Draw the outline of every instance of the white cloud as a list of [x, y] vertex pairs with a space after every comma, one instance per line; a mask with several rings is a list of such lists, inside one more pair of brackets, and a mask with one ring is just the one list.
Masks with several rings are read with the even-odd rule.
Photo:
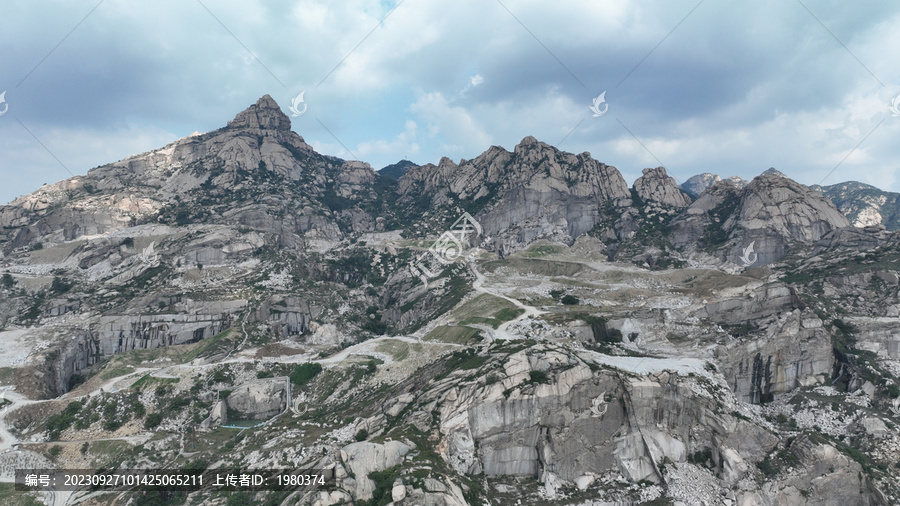
[[[849, 52], [798, 4], [771, 2], [755, 5], [703, 3], [685, 19], [697, 2], [566, 2], [461, 0], [457, 3], [404, 1], [381, 23], [396, 1], [372, 0], [274, 2], [223, 0], [205, 3], [218, 21], [196, 3], [165, 0], [149, 4], [107, 0], [18, 87], [7, 95], [16, 117], [42, 131], [42, 138], [53, 131], [90, 132], [91, 137], [68, 145], [62, 137], [49, 136], [73, 172], [121, 158], [121, 148], [135, 131], [185, 133], [216, 128], [267, 92], [288, 112], [289, 100], [305, 89], [309, 112], [294, 120], [294, 129], [325, 154], [353, 157], [314, 122], [318, 117], [357, 155], [376, 166], [416, 154], [420, 161], [436, 161], [443, 155], [472, 158], [496, 142], [509, 149], [528, 134], [572, 152], [586, 151], [629, 174], [656, 163], [615, 120], [623, 121], [680, 178], [705, 170], [741, 173], [746, 178], [772, 165], [807, 182], [819, 182], [887, 113], [887, 120], [828, 179], [868, 178], [880, 186], [896, 185], [900, 118], [890, 118], [887, 107], [900, 91], [900, 6], [889, 3], [857, 5], [834, 3], [809, 6]], [[10, 54], [5, 66], [17, 81], [39, 62], [56, 42], [50, 34], [64, 35], [92, 7], [59, 0], [52, 9], [26, 0], [11, 0], [4, 12], [6, 23], [0, 44], [23, 49]], [[15, 175], [27, 191], [21, 167], [52, 166], [41, 151], [0, 152], [0, 173]], [[610, 111], [600, 119], [590, 117], [591, 99], [606, 89]], [[21, 130], [8, 113], [0, 121], [3, 131]], [[0, 147], [10, 151], [18, 141], [0, 138]], [[53, 170], [32, 180], [31, 189], [48, 179]]]
[[355, 151], [358, 155], [364, 158], [375, 155], [397, 158], [418, 155], [420, 151], [419, 145], [415, 142], [418, 125], [412, 120], [406, 120], [404, 131], [395, 136], [393, 140], [389, 141], [381, 140], [372, 140], [360, 143], [357, 147]]
[[0, 191], [0, 204], [8, 202], [17, 197], [31, 192], [44, 183], [51, 183], [77, 175], [86, 173], [88, 169], [161, 147], [175, 140], [177, 135], [152, 127], [146, 128], [131, 125], [121, 130], [104, 131], [89, 129], [46, 128], [41, 125], [26, 125], [39, 140], [40, 144], [17, 123], [4, 125], [0, 130], [0, 150], [5, 153], [2, 172], [4, 185]]
[[410, 110], [425, 121], [428, 126], [431, 135], [439, 135], [446, 142], [461, 149], [471, 150], [484, 149], [491, 144], [491, 137], [475, 116], [462, 107], [451, 104], [441, 93], [427, 93], [422, 95], [411, 105]]

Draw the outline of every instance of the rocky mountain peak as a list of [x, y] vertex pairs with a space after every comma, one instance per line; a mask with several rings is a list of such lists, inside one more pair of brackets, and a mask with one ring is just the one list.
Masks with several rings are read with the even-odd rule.
[[689, 206], [691, 202], [690, 198], [687, 194], [680, 190], [674, 178], [668, 176], [665, 168], [661, 167], [655, 168], [645, 168], [642, 172], [643, 175], [635, 181], [633, 188], [642, 200], [654, 202], [665, 205], [678, 208], [683, 208]]
[[755, 177], [743, 190], [742, 195], [743, 204], [740, 217], [745, 229], [754, 229], [773, 226], [776, 222], [782, 224], [786, 232], [796, 240], [807, 242], [817, 240], [832, 230], [850, 226], [849, 221], [835, 206], [832, 202], [825, 198], [818, 192], [796, 182], [779, 172], [775, 171]]
[[266, 94], [257, 101], [257, 102], [235, 116], [234, 120], [230, 121], [228, 125], [234, 128], [243, 128], [290, 131], [291, 125], [290, 119], [282, 111], [277, 103], [270, 95]]
[[741, 187], [727, 180], [719, 180], [707, 189], [672, 225], [676, 231], [672, 242], [680, 247], [694, 248], [698, 245], [706, 250], [719, 249], [731, 261], [739, 263], [752, 244], [756, 255], [753, 265], [762, 265], [779, 261], [794, 243], [812, 244], [834, 231], [851, 226], [846, 217], [820, 193], [794, 181], [780, 173], [770, 173], [758, 176], [745, 186]]
[[517, 155], [521, 155], [535, 150], [542, 151], [551, 147], [550, 145], [540, 141], [532, 136], [526, 136], [514, 149], [514, 153]]
[[772, 167], [769, 168], [760, 175], [773, 175], [783, 177], [788, 177], [783, 173]]
[[[723, 179], [716, 174], [708, 173], [703, 173], [691, 177], [680, 186], [680, 188], [695, 198], [700, 195], [715, 183]], [[739, 187], [745, 186], [750, 182], [738, 176], [732, 176], [724, 179], [734, 184]], [[775, 171], [778, 174], [783, 175], [781, 172]], [[774, 169], [769, 169], [773, 171]]]
[[690, 178], [681, 185], [681, 189], [694, 196], [698, 196], [713, 184], [721, 179], [718, 175], [710, 173], [703, 173], [701, 174], [695, 175]]

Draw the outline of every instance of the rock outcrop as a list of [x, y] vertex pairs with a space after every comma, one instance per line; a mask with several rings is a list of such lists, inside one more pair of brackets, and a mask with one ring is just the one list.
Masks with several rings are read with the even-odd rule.
[[[714, 401], [693, 392], [692, 379], [665, 372], [650, 377], [634, 378], [622, 377], [613, 370], [592, 371], [591, 364], [555, 351], [534, 348], [529, 354], [522, 352], [510, 356], [506, 362], [505, 379], [500, 383], [487, 387], [479, 384], [459, 385], [447, 381], [424, 396], [440, 400], [441, 430], [450, 464], [461, 473], [493, 475], [536, 475], [541, 481], [560, 480], [572, 483], [584, 475], [623, 472], [632, 479], [659, 482], [662, 478], [658, 466], [665, 459], [683, 463], [688, 454], [706, 446], [733, 448], [750, 458], [760, 458], [765, 447], [774, 445], [774, 438], [761, 429], [729, 416], [711, 416], [709, 407]], [[554, 379], [548, 384], [528, 385], [527, 380], [535, 370], [543, 370]]]
[[372, 498], [372, 493], [375, 488], [375, 483], [367, 476], [374, 471], [381, 471], [400, 464], [405, 456], [412, 449], [407, 445], [398, 441], [389, 441], [382, 444], [363, 442], [353, 443], [344, 447], [340, 452], [341, 461], [351, 470], [353, 477], [346, 477], [341, 484], [343, 488], [352, 490], [354, 497], [358, 500], [368, 500]]
[[225, 400], [228, 411], [235, 413], [230, 418], [249, 420], [264, 420], [284, 411], [287, 407], [288, 397], [288, 377], [278, 377], [276, 378], [262, 379], [241, 384], [234, 388]]
[[399, 191], [406, 203], [424, 199], [433, 207], [455, 203], [473, 202], [472, 212], [484, 229], [485, 248], [507, 254], [522, 248], [541, 238], [571, 243], [604, 218], [603, 210], [605, 205], [624, 206], [629, 204], [630, 191], [618, 170], [596, 161], [587, 152], [578, 155], [562, 152], [532, 137], [525, 137], [512, 153], [496, 146], [474, 159], [457, 164], [444, 157], [437, 166], [429, 164], [410, 169], [399, 181]]
[[658, 167], [653, 169], [649, 168], [644, 169], [641, 177], [636, 180], [633, 187], [638, 196], [645, 202], [651, 202], [666, 206], [680, 209], [689, 206], [691, 202], [690, 197], [679, 188], [674, 178], [669, 177], [663, 167]]
[[[697, 198], [711, 186], [717, 182], [723, 180], [721, 177], [715, 174], [709, 173], [702, 173], [691, 177], [680, 185], [680, 188], [693, 198]], [[740, 188], [747, 185], [750, 182], [736, 175], [723, 179], [734, 184]]]
[[746, 267], [769, 264], [783, 258], [792, 243], [812, 244], [838, 229], [849, 227], [849, 222], [833, 205], [818, 193], [783, 176], [769, 174], [759, 176], [744, 188], [722, 181], [714, 184], [678, 217], [672, 223], [672, 242], [681, 249], [691, 252], [710, 251], [725, 256], [727, 260]]

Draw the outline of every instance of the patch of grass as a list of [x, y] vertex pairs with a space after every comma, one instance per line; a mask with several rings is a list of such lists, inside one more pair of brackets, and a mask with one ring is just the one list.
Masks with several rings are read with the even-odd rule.
[[111, 380], [111, 379], [127, 375], [134, 372], [135, 368], [129, 365], [125, 365], [105, 370], [99, 377], [103, 380]]
[[523, 252], [521, 255], [527, 258], [539, 258], [550, 255], [562, 253], [564, 248], [560, 246], [552, 245], [540, 244], [538, 245], [533, 245]]
[[40, 501], [28, 493], [15, 490], [15, 485], [12, 483], [0, 483], [0, 504], [11, 506], [43, 506], [44, 503]]
[[104, 440], [90, 443], [88, 453], [95, 457], [94, 462], [94, 467], [112, 468], [117, 467], [125, 460], [133, 456], [132, 450], [133, 446], [123, 440]]
[[166, 385], [178, 383], [180, 382], [180, 378], [166, 378], [154, 377], [149, 374], [142, 377], [132, 384], [130, 388], [141, 391], [155, 385], [156, 386]]
[[417, 354], [421, 352], [423, 348], [422, 344], [414, 343], [409, 343], [397, 340], [386, 340], [379, 343], [376, 348], [376, 351], [389, 354], [396, 361], [402, 361], [408, 358], [411, 352]]
[[519, 272], [529, 272], [535, 275], [551, 277], [561, 276], [572, 277], [576, 277], [585, 269], [589, 269], [581, 264], [574, 262], [568, 262], [523, 258], [519, 258], [514, 256], [501, 260], [494, 260], [486, 262], [482, 265], [482, 271], [492, 273], [497, 269], [501, 267], [508, 267]]
[[304, 385], [310, 381], [323, 370], [321, 364], [315, 363], [304, 363], [296, 366], [290, 375], [291, 382], [299, 386]]
[[480, 330], [465, 326], [438, 326], [428, 333], [422, 340], [460, 344], [471, 344], [481, 339], [476, 338], [480, 333]]
[[461, 306], [454, 311], [454, 315], [458, 318], [466, 318], [459, 322], [460, 325], [475, 324], [482, 324], [489, 325], [496, 328], [503, 323], [519, 316], [525, 311], [515, 306], [507, 300], [487, 294], [481, 294]]
[[0, 367], [0, 385], [10, 385], [14, 384], [15, 374], [15, 369], [11, 367]]
[[447, 357], [444, 361], [444, 371], [435, 377], [435, 379], [440, 379], [447, 376], [450, 372], [458, 370], [469, 370], [476, 369], [482, 366], [490, 357], [486, 355], [479, 355], [475, 348], [466, 348], [466, 349], [454, 352]]

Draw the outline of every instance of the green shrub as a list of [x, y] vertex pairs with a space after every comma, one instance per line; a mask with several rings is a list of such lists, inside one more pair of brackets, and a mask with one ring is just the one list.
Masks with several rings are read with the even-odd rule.
[[376, 487], [373, 492], [373, 496], [368, 503], [361, 503], [367, 506], [381, 506], [390, 503], [391, 499], [391, 492], [394, 482], [399, 475], [399, 466], [395, 466], [386, 470], [373, 472], [368, 474], [368, 478], [374, 482]]
[[67, 279], [56, 276], [52, 279], [50, 290], [51, 294], [62, 294], [68, 292], [75, 284]]
[[707, 447], [702, 450], [699, 450], [691, 454], [688, 454], [688, 462], [699, 465], [703, 465], [706, 466], [708, 462], [712, 462], [712, 453], [711, 448]]
[[249, 493], [242, 491], [236, 491], [230, 493], [226, 502], [226, 506], [249, 506], [255, 503], [251, 497]]
[[300, 386], [304, 385], [310, 381], [323, 370], [322, 366], [317, 363], [304, 363], [296, 366], [290, 375], [290, 380], [296, 385]]
[[0, 279], [0, 285], [4, 288], [12, 288], [16, 283], [15, 279], [8, 273], [4, 273]]
[[380, 321], [380, 317], [378, 318], [372, 318], [368, 319], [362, 326], [362, 330], [370, 332], [374, 335], [382, 335], [386, 334], [388, 329], [388, 325], [384, 322]]
[[550, 380], [549, 376], [543, 371], [530, 371], [529, 376], [529, 383], [533, 383], [537, 384], [538, 383], [549, 384]]
[[778, 474], [780, 470], [780, 468], [772, 462], [772, 461], [768, 455], [765, 459], [757, 463], [756, 465], [764, 475], [768, 476], [772, 476]]
[[900, 397], [900, 386], [894, 383], [891, 383], [887, 388], [887, 393], [890, 398], [894, 399], [898, 397]]
[[159, 412], [155, 412], [148, 415], [145, 420], [144, 424], [144, 428], [149, 430], [155, 428], [160, 425], [163, 419], [163, 415]]
[[183, 226], [192, 223], [191, 215], [190, 211], [185, 209], [181, 209], [176, 214], [175, 221], [177, 226]]
[[55, 440], [59, 438], [61, 432], [69, 428], [72, 424], [80, 419], [78, 416], [84, 404], [80, 401], [71, 401], [61, 413], [48, 417], [46, 427], [48, 431], [48, 436], [50, 440]]
[[560, 300], [561, 303], [565, 305], [577, 305], [581, 302], [580, 301], [577, 297], [570, 295], [564, 295]]
[[369, 434], [367, 430], [363, 428], [358, 431], [355, 436], [355, 440], [358, 442], [364, 441], [368, 438]]
[[53, 446], [49, 448], [48, 453], [49, 457], [53, 460], [55, 460], [61, 453], [63, 449], [60, 445], [53, 445]]

